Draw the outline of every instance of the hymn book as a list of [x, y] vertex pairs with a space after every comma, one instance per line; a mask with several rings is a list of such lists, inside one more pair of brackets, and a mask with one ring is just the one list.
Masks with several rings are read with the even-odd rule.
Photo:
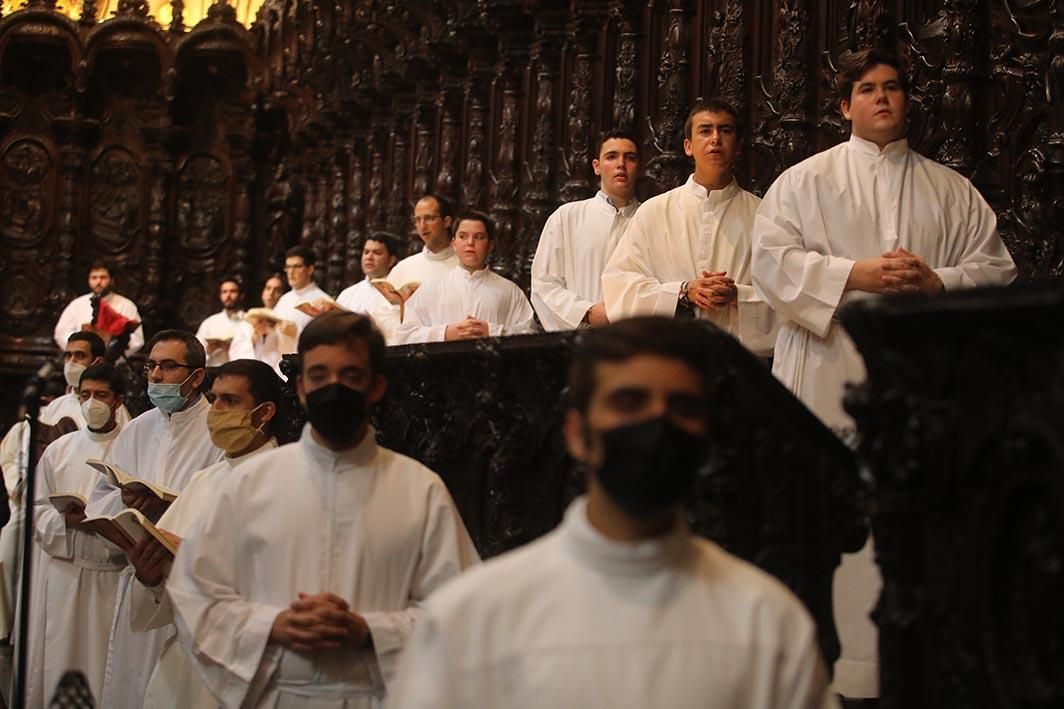
[[294, 307], [298, 310], [311, 317], [315, 317], [325, 312], [345, 310], [340, 306], [331, 298], [318, 298], [312, 301], [307, 301], [301, 302]]
[[142, 540], [148, 537], [153, 538], [167, 550], [171, 556], [176, 555], [177, 549], [171, 541], [149, 520], [139, 510], [128, 508], [115, 515], [105, 515], [84, 519], [82, 525], [111, 542], [126, 552]]
[[61, 513], [65, 513], [69, 506], [73, 506], [83, 510], [87, 504], [87, 500], [80, 494], [73, 492], [64, 492], [60, 493], [50, 494], [48, 498], [50, 503]]
[[172, 503], [178, 496], [178, 492], [136, 477], [125, 472], [113, 465], [98, 459], [87, 459], [86, 463], [106, 476], [114, 486], [126, 491], [141, 493], [146, 490], [163, 502]]
[[371, 280], [371, 284], [393, 305], [403, 305], [414, 293], [421, 284], [418, 282], [410, 282], [403, 284], [397, 288], [385, 278], [376, 278]]

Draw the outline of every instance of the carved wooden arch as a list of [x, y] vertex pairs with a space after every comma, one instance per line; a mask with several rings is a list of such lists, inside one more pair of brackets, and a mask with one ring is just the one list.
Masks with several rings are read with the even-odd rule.
[[156, 57], [159, 63], [159, 83], [162, 96], [167, 100], [172, 97], [174, 74], [174, 55], [173, 48], [164, 35], [163, 30], [151, 21], [133, 14], [125, 14], [112, 17], [94, 26], [85, 38], [86, 78], [93, 75], [100, 55], [111, 51], [125, 55], [146, 51]]
[[221, 11], [216, 12], [217, 6], [212, 6], [210, 15], [176, 43], [175, 52], [175, 61], [179, 63], [187, 54], [197, 54], [236, 55], [242, 59], [249, 85], [257, 83], [263, 61], [256, 50], [254, 34], [236, 21], [234, 12], [230, 6], [223, 6], [230, 12], [226, 15]]
[[74, 78], [74, 86], [77, 91], [83, 91], [85, 86], [84, 60], [84, 50], [76, 22], [54, 11], [39, 9], [24, 9], [0, 18], [0, 58], [2, 58], [12, 40], [22, 39], [33, 42], [38, 45], [49, 43], [62, 45], [69, 53], [71, 74]]

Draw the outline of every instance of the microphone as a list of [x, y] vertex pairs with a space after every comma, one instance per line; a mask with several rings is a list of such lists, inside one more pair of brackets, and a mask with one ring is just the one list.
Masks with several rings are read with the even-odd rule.
[[47, 360], [37, 371], [34, 375], [31, 376], [22, 393], [22, 401], [28, 410], [37, 410], [37, 403], [46, 384], [56, 372], [56, 363], [52, 360]]

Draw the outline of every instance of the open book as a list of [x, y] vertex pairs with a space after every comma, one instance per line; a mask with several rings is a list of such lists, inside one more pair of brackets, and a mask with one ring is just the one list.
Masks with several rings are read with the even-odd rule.
[[177, 550], [171, 541], [150, 521], [139, 511], [139, 510], [128, 508], [115, 515], [105, 515], [84, 519], [82, 525], [110, 541], [126, 552], [146, 537], [151, 537], [160, 543], [171, 555], [175, 555]]
[[78, 493], [72, 492], [65, 492], [63, 493], [57, 493], [49, 495], [49, 500], [56, 510], [63, 514], [71, 505], [81, 509], [85, 508], [87, 501], [83, 496]]
[[393, 305], [402, 305], [412, 296], [419, 286], [420, 282], [410, 282], [403, 284], [397, 288], [385, 278], [376, 278], [371, 280], [371, 284]]
[[136, 477], [132, 476], [113, 465], [98, 459], [87, 459], [86, 463], [109, 478], [112, 484], [120, 489], [135, 492], [142, 492], [146, 490], [162, 501], [170, 503], [177, 499], [178, 492]]
[[315, 317], [325, 312], [344, 309], [331, 298], [324, 297], [308, 301], [301, 302], [294, 307], [298, 310], [311, 317]]
[[248, 310], [245, 314], [245, 319], [249, 321], [260, 319], [275, 323], [281, 322], [283, 319], [275, 315], [272, 309], [264, 307], [256, 307]]

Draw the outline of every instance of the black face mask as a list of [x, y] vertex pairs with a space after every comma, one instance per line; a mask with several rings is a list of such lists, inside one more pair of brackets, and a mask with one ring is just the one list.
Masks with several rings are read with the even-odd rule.
[[637, 423], [613, 428], [602, 432], [604, 456], [601, 466], [594, 472], [598, 481], [613, 500], [628, 513], [639, 518], [653, 517], [679, 502], [692, 487], [696, 472], [705, 459], [706, 446], [703, 436], [691, 434], [678, 427], [665, 416]]
[[366, 419], [368, 413], [365, 393], [338, 383], [333, 383], [310, 392], [306, 393], [306, 406], [308, 418], [315, 430], [328, 441], [337, 445], [351, 442], [359, 428]]

